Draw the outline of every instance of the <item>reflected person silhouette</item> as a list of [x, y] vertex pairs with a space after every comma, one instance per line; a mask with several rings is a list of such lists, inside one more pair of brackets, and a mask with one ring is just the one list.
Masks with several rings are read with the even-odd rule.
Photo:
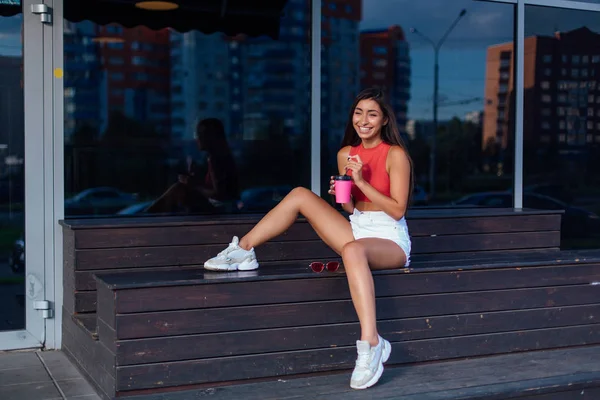
[[145, 211], [149, 213], [173, 213], [177, 212], [198, 213], [211, 213], [230, 212], [236, 210], [240, 195], [236, 164], [226, 137], [223, 124], [217, 117], [200, 120], [196, 128], [196, 143], [200, 151], [205, 151], [207, 155], [207, 173], [202, 177], [198, 175], [193, 160], [188, 159], [186, 172], [178, 176], [178, 181], [174, 184], [152, 204]]

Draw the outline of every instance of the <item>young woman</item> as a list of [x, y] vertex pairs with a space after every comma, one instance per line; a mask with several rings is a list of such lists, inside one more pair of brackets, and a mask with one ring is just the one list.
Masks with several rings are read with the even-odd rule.
[[[351, 388], [364, 389], [376, 384], [383, 371], [383, 364], [389, 358], [391, 351], [390, 343], [378, 335], [376, 324], [376, 314], [374, 285], [371, 270], [399, 268], [409, 264], [411, 244], [407, 226], [404, 218], [412, 191], [412, 162], [400, 137], [393, 111], [384, 98], [384, 94], [379, 89], [368, 89], [358, 95], [351, 109], [342, 147], [337, 156], [339, 173], [351, 175], [353, 181], [351, 202], [341, 206], [351, 215], [349, 222], [328, 203], [307, 189], [297, 187], [273, 209], [247, 234], [240, 241], [236, 236], [226, 249], [205, 263], [205, 269], [222, 271], [237, 270], [249, 270], [258, 268], [254, 248], [283, 233], [294, 223], [300, 213], [305, 217], [323, 241], [342, 257], [354, 306], [361, 326], [361, 338], [357, 342], [358, 357], [351, 379]], [[332, 178], [329, 193], [335, 194]]]

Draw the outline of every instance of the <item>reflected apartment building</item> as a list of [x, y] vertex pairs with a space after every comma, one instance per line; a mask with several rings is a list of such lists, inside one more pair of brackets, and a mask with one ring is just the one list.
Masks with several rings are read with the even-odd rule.
[[390, 96], [390, 102], [396, 114], [399, 129], [402, 134], [406, 134], [408, 103], [410, 99], [410, 77], [411, 71], [410, 64], [409, 45], [405, 38], [404, 32], [400, 26], [393, 26], [387, 29], [381, 30], [361, 31], [360, 38], [361, 70], [360, 84], [362, 88], [373, 87], [385, 88]]
[[113, 24], [102, 26], [87, 21], [72, 23], [65, 21], [64, 35], [65, 41], [64, 49], [65, 55], [65, 140], [69, 143], [76, 130], [87, 127], [101, 135], [107, 125], [110, 113], [117, 111], [134, 120], [151, 124], [156, 131], [168, 134], [171, 126], [170, 117], [170, 74], [169, 31], [165, 29], [156, 31], [143, 27], [129, 29]]
[[65, 21], [64, 32], [64, 41], [65, 65], [64, 80], [65, 140], [68, 144], [73, 141], [75, 132], [88, 127], [97, 131], [102, 131], [106, 126], [108, 116], [107, 107], [107, 98], [106, 71], [102, 71], [101, 64], [100, 45], [96, 39], [97, 35], [96, 24], [86, 21], [77, 24]]
[[[311, 25], [310, 0], [288, 1], [282, 17], [280, 34], [277, 40], [266, 37], [230, 37], [217, 33], [210, 35], [198, 32], [171, 33], [172, 130], [174, 139], [191, 140], [197, 119], [216, 117], [223, 121], [228, 136], [234, 140], [260, 140], [275, 132], [292, 138], [306, 136], [310, 129], [311, 74], [310, 63], [310, 33]], [[358, 89], [358, 55], [359, 25], [361, 17], [361, 0], [331, 0], [322, 2], [322, 131], [340, 131], [340, 136], [334, 140], [338, 146], [347, 116], [347, 109]]]
[[[277, 40], [267, 37], [227, 36], [221, 33], [207, 34], [196, 31], [181, 33], [171, 29], [155, 31], [144, 27], [126, 28], [113, 24], [102, 26], [86, 21], [75, 24], [65, 21], [65, 139], [69, 143], [77, 130], [86, 125], [99, 134], [105, 130], [111, 111], [119, 111], [137, 121], [149, 122], [158, 130], [170, 134], [174, 144], [192, 139], [197, 121], [202, 118], [215, 117], [223, 121], [230, 140], [261, 140], [275, 133], [305, 141], [310, 130], [311, 83], [310, 54], [311, 13], [309, 0], [295, 0], [287, 3], [282, 18], [280, 34]], [[397, 26], [380, 30], [359, 32], [362, 13], [362, 0], [324, 0], [322, 4], [321, 61], [321, 129], [329, 150], [338, 149], [347, 120], [348, 108], [360, 88], [378, 86], [387, 89], [396, 112], [401, 132], [405, 132], [407, 108], [410, 88], [410, 65], [409, 48], [401, 28]]]
[[6, 162], [10, 157], [22, 160], [24, 153], [24, 143], [23, 139], [24, 123], [22, 116], [24, 111], [22, 81], [22, 63], [21, 57], [4, 56], [0, 56], [0, 68], [3, 72], [0, 76], [0, 126], [2, 126], [2, 130], [0, 130], [0, 178], [7, 173]]
[[[584, 152], [586, 145], [600, 143], [600, 86], [597, 81], [600, 76], [600, 35], [583, 27], [569, 32], [558, 32], [553, 36], [533, 36], [525, 38], [524, 81], [524, 138], [526, 147], [533, 148], [556, 146], [562, 153], [577, 154]], [[515, 106], [512, 100], [514, 91], [514, 44], [508, 43], [488, 48], [487, 55], [483, 141], [483, 146], [491, 142], [500, 143], [505, 150], [509, 145], [509, 132], [513, 131]]]

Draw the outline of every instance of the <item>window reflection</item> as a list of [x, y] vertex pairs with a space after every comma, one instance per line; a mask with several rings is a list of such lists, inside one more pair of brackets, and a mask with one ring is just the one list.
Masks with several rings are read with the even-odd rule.
[[[598, 100], [600, 92], [600, 26], [597, 13], [531, 6], [525, 8], [525, 77], [524, 172], [525, 206], [544, 209], [564, 209], [562, 228], [562, 248], [600, 248], [600, 180], [597, 173], [600, 169], [600, 104]], [[550, 74], [540, 74], [548, 69]], [[546, 104], [541, 108], [540, 101]]]
[[[279, 38], [275, 40], [266, 36], [253, 37], [245, 35], [229, 36], [219, 33], [207, 34], [196, 30], [181, 32], [168, 28], [155, 30], [142, 26], [127, 28], [117, 24], [99, 25], [86, 21], [75, 23], [65, 21], [64, 39], [65, 45], [65, 213], [67, 217], [83, 216], [185, 214], [263, 212], [274, 206], [295, 185], [309, 186], [310, 172], [310, 86], [310, 2], [302, 0], [288, 2], [282, 18]], [[272, 193], [266, 200], [263, 193]]]
[[[514, 145], [514, 35], [514, 5], [466, 0], [455, 1], [431, 0], [419, 2], [380, 1], [381, 8], [370, 2], [344, 0], [337, 1], [334, 10], [324, 6], [322, 26], [322, 140], [324, 151], [322, 166], [323, 185], [321, 191], [325, 193], [329, 176], [337, 170], [335, 155], [340, 145], [349, 107], [357, 90], [372, 86], [384, 88], [392, 100], [401, 132], [408, 144], [414, 163], [416, 181], [413, 206], [446, 207], [462, 206], [471, 194], [491, 195], [496, 192], [509, 193], [513, 183]], [[439, 88], [437, 96], [437, 113], [434, 112], [435, 60], [434, 44], [439, 44]], [[435, 167], [430, 169], [434, 131], [435, 135]], [[485, 206], [513, 206], [510, 202], [487, 202]], [[348, 6], [353, 13], [340, 13], [341, 4]]]
[[24, 280], [26, 263], [25, 256], [25, 184], [24, 163], [25, 159], [24, 112], [24, 101], [23, 70], [24, 64], [22, 34], [23, 18], [20, 7], [16, 7], [11, 11], [4, 8], [0, 17], [0, 33], [2, 40], [0, 44], [0, 124], [1, 128], [0, 133], [0, 302], [2, 306], [0, 310], [0, 331], [14, 331], [24, 329], [26, 320], [25, 305], [25, 287]]

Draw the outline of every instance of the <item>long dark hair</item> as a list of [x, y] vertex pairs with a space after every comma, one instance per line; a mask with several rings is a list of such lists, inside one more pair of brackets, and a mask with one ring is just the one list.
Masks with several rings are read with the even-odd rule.
[[363, 100], [373, 100], [378, 104], [383, 113], [384, 121], [387, 120], [387, 123], [381, 127], [381, 135], [382, 141], [390, 145], [395, 145], [401, 147], [405, 152], [410, 164], [410, 181], [409, 188], [408, 205], [410, 205], [414, 188], [414, 183], [413, 162], [411, 158], [406, 144], [400, 135], [395, 115], [393, 110], [386, 97], [384, 92], [378, 88], [370, 88], [362, 91], [357, 95], [349, 112], [348, 120], [343, 138], [341, 147], [350, 146], [356, 147], [361, 143], [361, 139], [358, 135], [354, 126], [353, 117], [355, 110], [359, 102]]
[[196, 139], [200, 142], [201, 148], [208, 153], [210, 162], [214, 173], [217, 177], [219, 186], [219, 200], [224, 199], [237, 199], [239, 196], [239, 186], [236, 163], [227, 139], [224, 126], [221, 120], [216, 118], [206, 118], [198, 122], [196, 128]]
[[196, 138], [201, 144], [202, 148], [212, 155], [225, 155], [227, 156], [231, 153], [229, 145], [226, 138], [224, 126], [221, 120], [216, 118], [208, 118], [198, 121], [196, 127]]

